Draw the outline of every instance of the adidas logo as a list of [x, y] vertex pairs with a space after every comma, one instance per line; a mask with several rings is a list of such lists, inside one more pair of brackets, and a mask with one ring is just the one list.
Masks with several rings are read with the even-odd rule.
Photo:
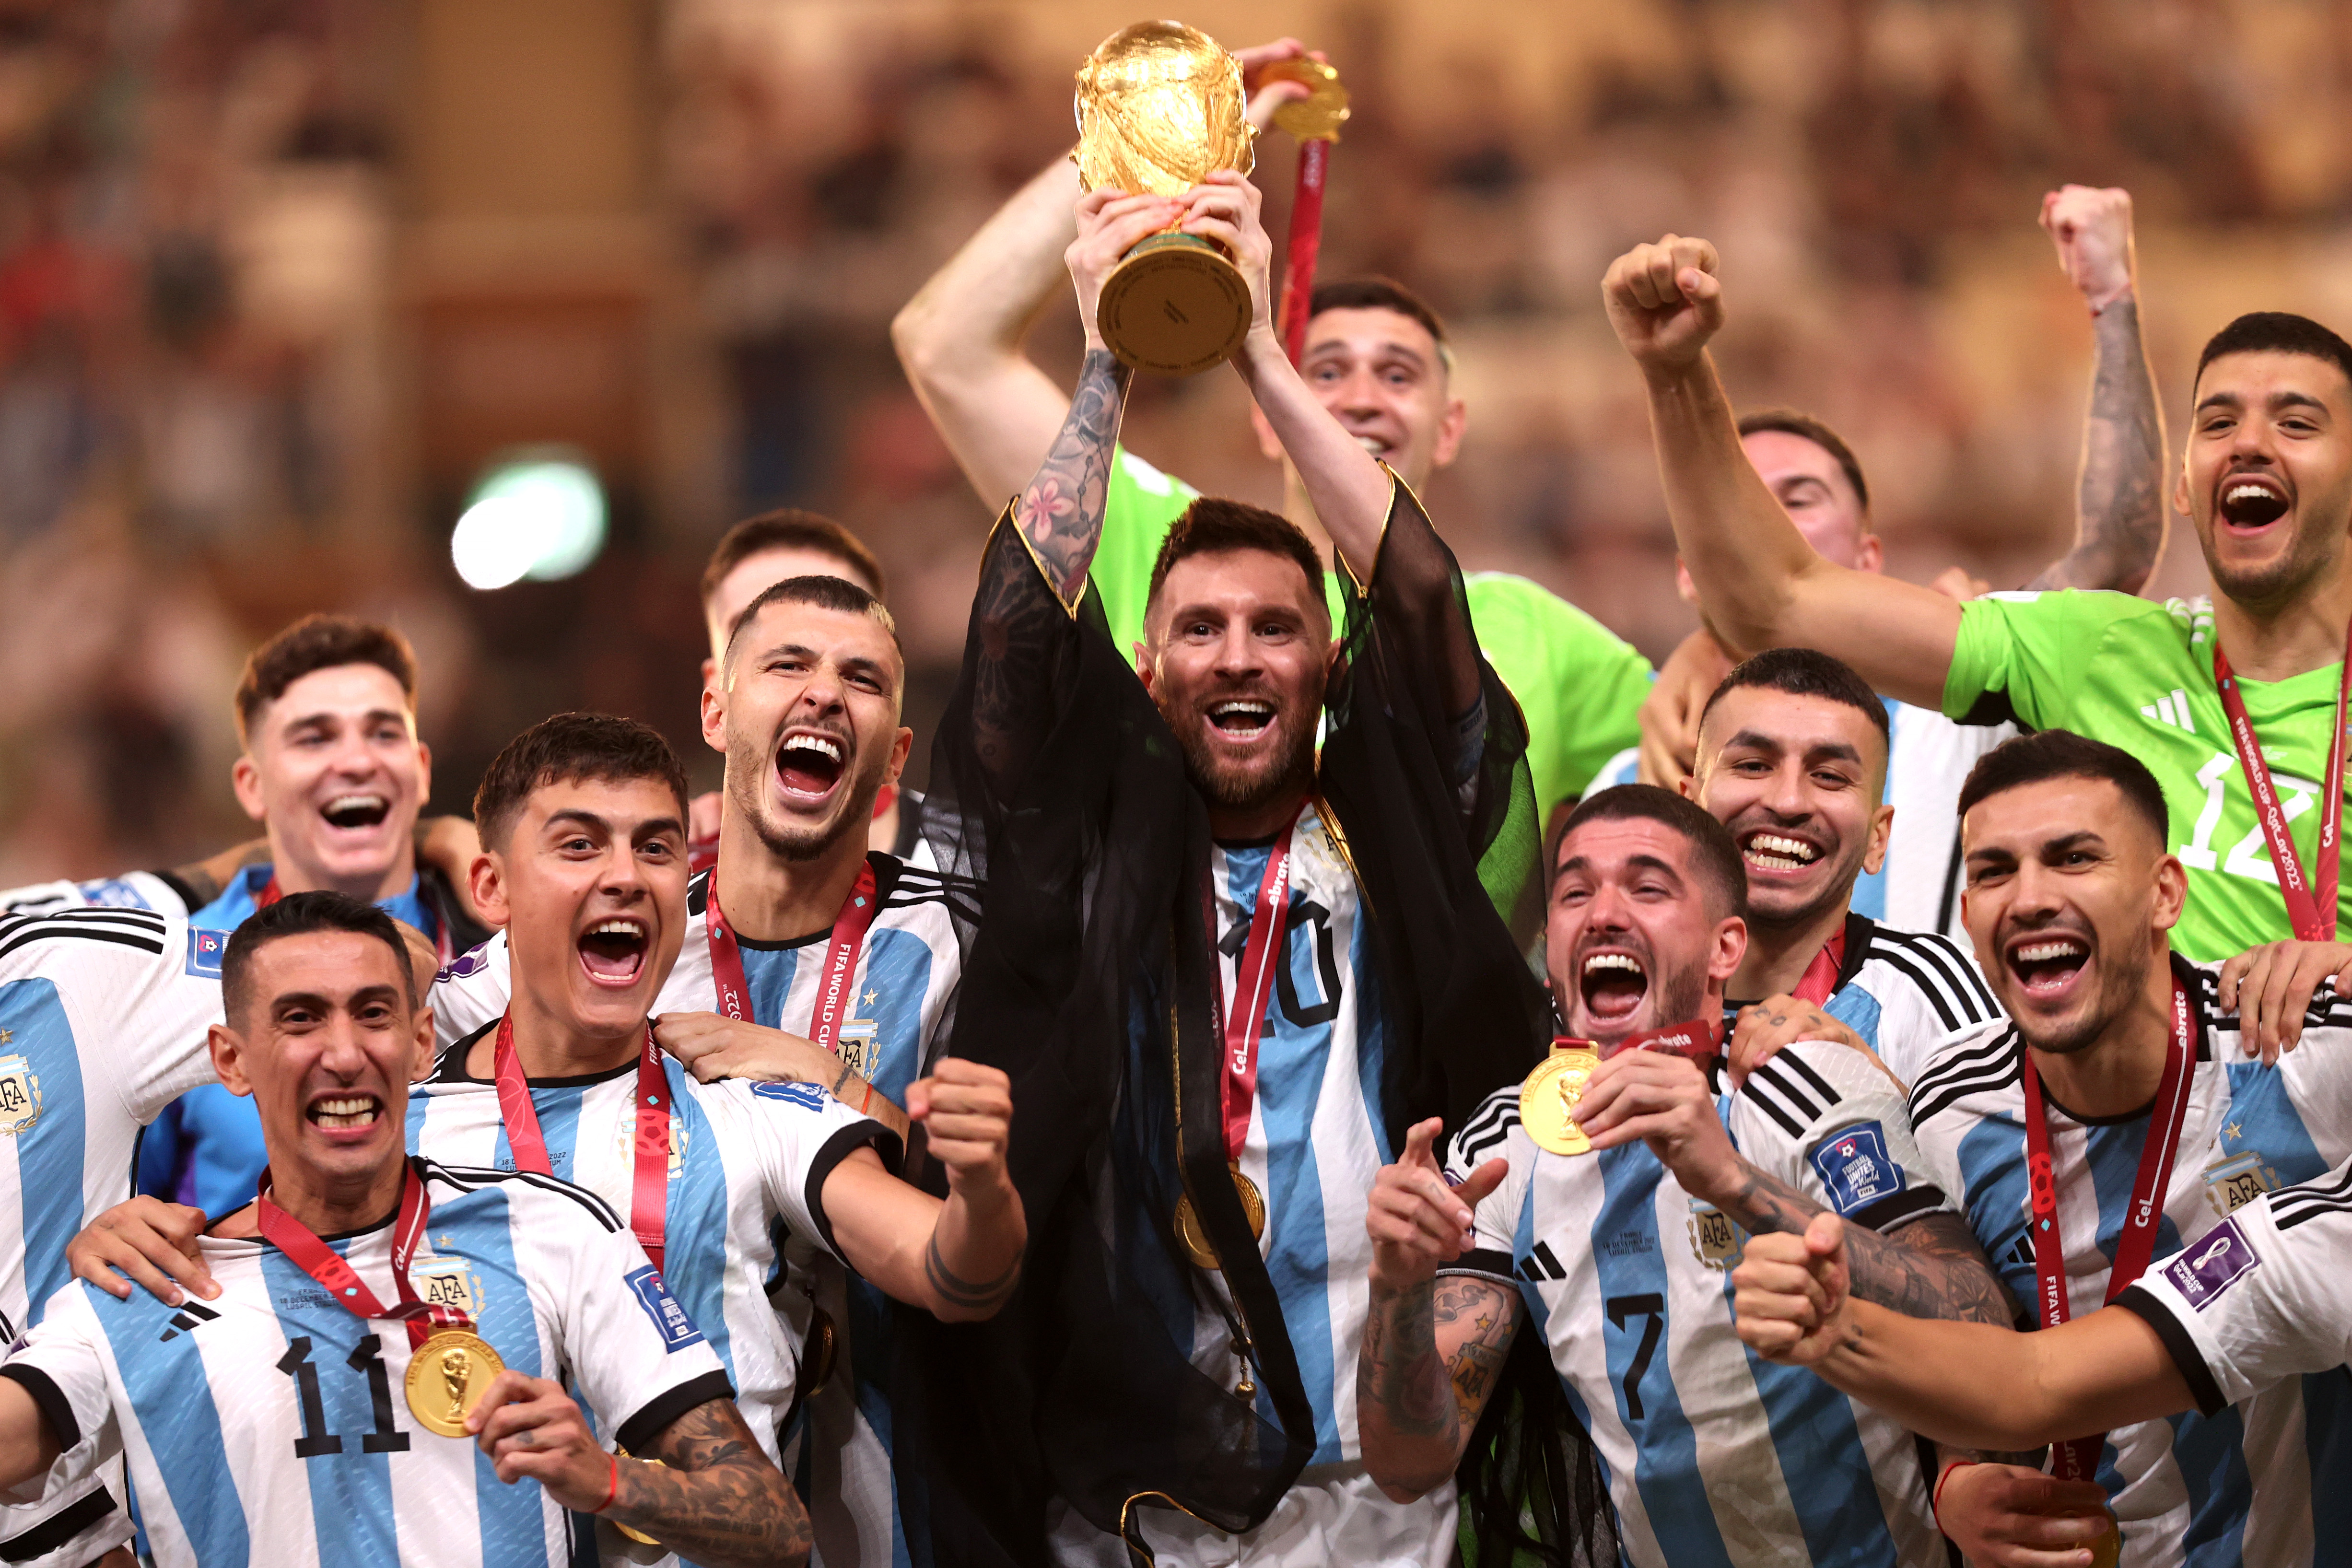
[[1521, 1263], [1516, 1271], [1519, 1278], [1531, 1283], [1564, 1279], [1566, 1271], [1545, 1241], [1538, 1241], [1532, 1249], [1530, 1256]]
[[191, 1298], [171, 1319], [169, 1328], [160, 1335], [158, 1342], [168, 1342], [183, 1331], [192, 1332], [200, 1322], [216, 1320], [220, 1314]]
[[2159, 697], [2154, 704], [2142, 706], [2139, 710], [2143, 715], [2161, 723], [2194, 734], [2197, 731], [2190, 714], [2189, 698], [2182, 689], [2174, 689], [2169, 695]]

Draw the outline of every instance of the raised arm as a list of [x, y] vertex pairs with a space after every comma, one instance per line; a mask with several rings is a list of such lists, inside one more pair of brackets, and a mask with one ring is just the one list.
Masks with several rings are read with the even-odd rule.
[[2076, 536], [2073, 548], [2027, 585], [2038, 589], [2081, 588], [2139, 592], [2162, 553], [2169, 516], [2164, 492], [2165, 443], [2162, 417], [2137, 316], [2131, 201], [2126, 191], [2069, 185], [2045, 195], [2040, 222], [2057, 247], [2060, 263], [2094, 313], [2095, 358], [2078, 489]]
[[1706, 347], [1725, 320], [1715, 248], [1705, 240], [1669, 236], [1654, 245], [1639, 246], [1612, 264], [1602, 284], [1604, 306], [1622, 342], [1643, 370], [1662, 479], [1676, 542], [1696, 584], [1706, 617], [1737, 647], [1760, 648], [1794, 646], [1814, 647], [1848, 662], [1878, 690], [1916, 705], [1939, 709], [1958, 633], [1960, 605], [1933, 590], [1834, 565], [1813, 552], [1753, 469], [1740, 444], [1731, 407]]

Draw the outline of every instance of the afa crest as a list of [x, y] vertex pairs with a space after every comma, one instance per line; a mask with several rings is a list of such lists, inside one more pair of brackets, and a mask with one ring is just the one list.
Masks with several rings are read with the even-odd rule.
[[2246, 1151], [2210, 1165], [2204, 1172], [2206, 1196], [2217, 1213], [2225, 1217], [2283, 1184], [2274, 1168], [2267, 1165], [2259, 1151]]
[[479, 1279], [463, 1258], [421, 1258], [411, 1269], [411, 1278], [422, 1300], [430, 1304], [448, 1308], [478, 1321], [483, 1310], [484, 1295]]
[[39, 1079], [24, 1056], [13, 1053], [0, 1057], [0, 1134], [16, 1135], [32, 1127], [39, 1119], [42, 1104]]
[[1687, 1226], [1696, 1259], [1709, 1268], [1723, 1270], [1737, 1265], [1743, 1254], [1747, 1233], [1720, 1210], [1693, 1198]]

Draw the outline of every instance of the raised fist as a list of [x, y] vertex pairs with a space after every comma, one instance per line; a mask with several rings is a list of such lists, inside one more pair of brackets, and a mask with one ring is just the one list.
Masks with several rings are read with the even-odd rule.
[[1245, 279], [1252, 296], [1253, 331], [1272, 331], [1271, 243], [1261, 218], [1262, 193], [1247, 177], [1233, 170], [1214, 170], [1180, 199], [1183, 211], [1181, 231], [1213, 239], [1226, 247]]
[[1724, 321], [1717, 250], [1708, 241], [1668, 234], [1656, 243], [1637, 246], [1612, 264], [1602, 280], [1603, 301], [1612, 324], [1627, 350], [1649, 374], [1672, 374], [1694, 365]]
[[2063, 269], [2095, 314], [2134, 289], [2136, 270], [2130, 195], [2124, 188], [2096, 188], [2070, 184], [2044, 195], [2039, 224], [2052, 237]]

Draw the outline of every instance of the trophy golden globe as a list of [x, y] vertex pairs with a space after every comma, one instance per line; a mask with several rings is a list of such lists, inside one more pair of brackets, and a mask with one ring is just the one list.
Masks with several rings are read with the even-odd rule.
[[[1079, 142], [1073, 154], [1084, 189], [1110, 188], [1132, 194], [1177, 197], [1220, 168], [1249, 174], [1255, 163], [1240, 63], [1207, 35], [1179, 23], [1161, 21], [1134, 24], [1103, 41], [1076, 73], [1076, 108]], [[1171, 230], [1149, 237], [1133, 247], [1102, 285], [1096, 321], [1106, 346], [1129, 367], [1174, 376], [1199, 374], [1231, 357], [1247, 334], [1253, 312], [1248, 286], [1224, 246], [1211, 238]]]

